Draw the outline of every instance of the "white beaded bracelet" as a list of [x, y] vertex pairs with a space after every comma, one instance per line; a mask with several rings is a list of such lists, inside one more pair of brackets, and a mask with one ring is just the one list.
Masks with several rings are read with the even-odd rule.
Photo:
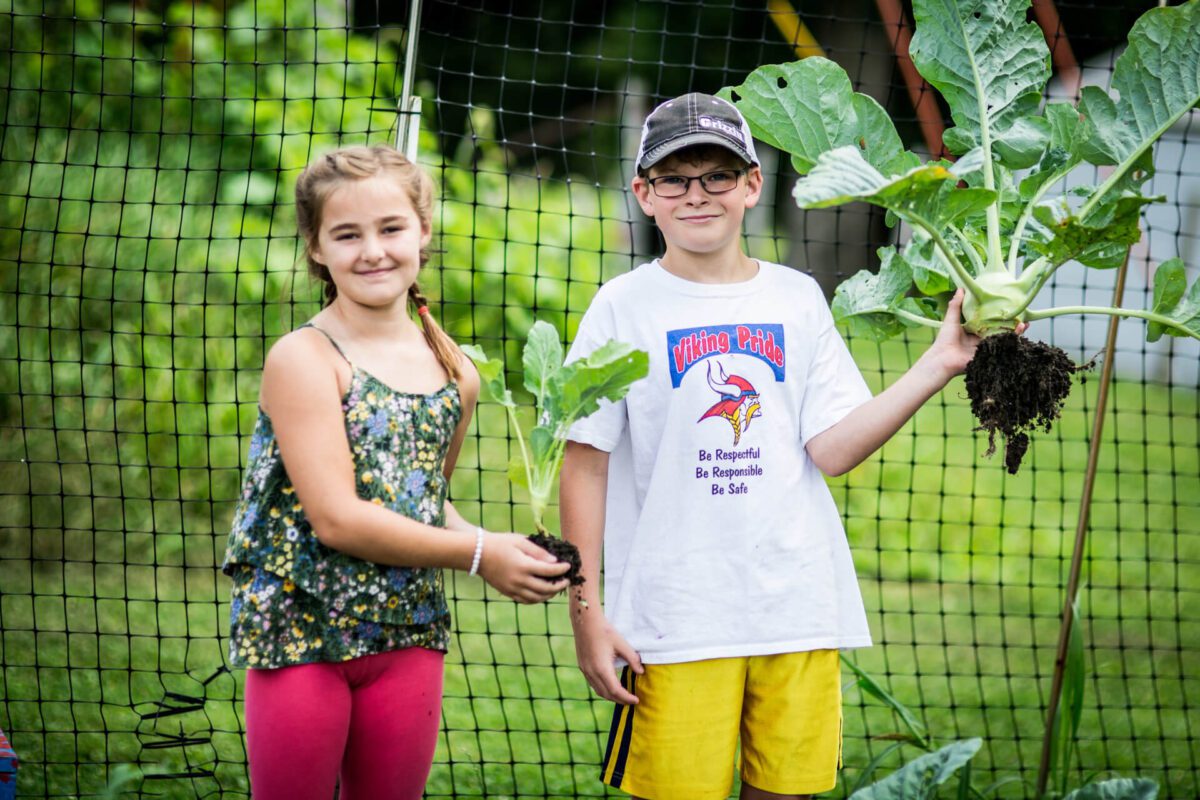
[[477, 526], [476, 531], [476, 539], [474, 552], [471, 565], [468, 574], [470, 576], [476, 576], [481, 562], [484, 538], [484, 531], [482, 527]]

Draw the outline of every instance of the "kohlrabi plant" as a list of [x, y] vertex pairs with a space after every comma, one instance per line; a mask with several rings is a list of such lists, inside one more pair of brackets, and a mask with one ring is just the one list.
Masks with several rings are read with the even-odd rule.
[[469, 345], [462, 347], [480, 371], [483, 398], [505, 407], [519, 450], [519, 456], [509, 464], [509, 479], [527, 490], [536, 533], [530, 539], [573, 567], [567, 574], [573, 586], [581, 584], [579, 553], [574, 545], [550, 534], [545, 527], [544, 518], [557, 482], [569, 430], [573, 423], [598, 411], [600, 400], [617, 401], [624, 397], [633, 383], [647, 375], [649, 364], [648, 354], [622, 342], [610, 341], [586, 357], [564, 365], [564, 352], [557, 330], [548, 323], [537, 320], [530, 329], [523, 352], [524, 386], [533, 396], [535, 416], [534, 426], [526, 432], [518, 417], [518, 405], [506, 384], [504, 362], [499, 359], [489, 359], [481, 348]]
[[[888, 223], [906, 222], [912, 236], [901, 246], [882, 248], [878, 273], [863, 270], [839, 285], [831, 307], [854, 334], [884, 339], [913, 326], [938, 327], [953, 291], [964, 288], [964, 328], [985, 338], [967, 373], [967, 394], [993, 449], [997, 431], [1005, 437], [1009, 471], [1014, 473], [1028, 444], [1027, 430], [1050, 427], [1066, 398], [1076, 366], [1062, 351], [1012, 334], [1018, 324], [1071, 313], [1145, 318], [1150, 342], [1166, 335], [1200, 337], [1200, 282], [1188, 287], [1184, 265], [1174, 258], [1157, 266], [1150, 310], [1083, 306], [1032, 309], [1030, 305], [1058, 268], [1072, 260], [1096, 269], [1118, 268], [1139, 238], [1142, 206], [1164, 199], [1143, 194], [1141, 188], [1153, 172], [1152, 145], [1200, 101], [1200, 0], [1149, 11], [1134, 25], [1112, 75], [1111, 89], [1085, 86], [1077, 106], [1063, 101], [1043, 104], [1042, 93], [1052, 71], [1043, 32], [1026, 18], [1030, 0], [913, 0], [916, 29], [909, 52], [918, 70], [944, 97], [955, 125], [944, 136], [945, 147], [958, 158], [925, 162], [904, 147], [893, 123], [875, 100], [853, 91], [844, 69], [821, 57], [758, 68], [741, 85], [721, 90], [743, 112], [756, 137], [788, 153], [801, 176], [792, 193], [801, 208], [822, 208], [860, 201], [886, 208]], [[1100, 185], [1064, 187], [1064, 177], [1082, 163], [1108, 168]]]

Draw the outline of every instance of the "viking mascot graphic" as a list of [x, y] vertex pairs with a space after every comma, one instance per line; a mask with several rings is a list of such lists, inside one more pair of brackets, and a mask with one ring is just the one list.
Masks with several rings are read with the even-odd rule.
[[[712, 417], [722, 417], [731, 424], [734, 434], [733, 446], [737, 446], [741, 435], [749, 426], [753, 418], [761, 415], [758, 392], [750, 382], [738, 375], [727, 375], [722, 365], [712, 358], [708, 364], [707, 378], [709, 386], [722, 398], [700, 417], [699, 422]], [[716, 367], [714, 376], [714, 363]]]

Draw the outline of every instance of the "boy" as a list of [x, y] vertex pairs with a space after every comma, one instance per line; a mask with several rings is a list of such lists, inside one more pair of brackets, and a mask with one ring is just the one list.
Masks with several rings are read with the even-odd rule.
[[[800, 272], [747, 257], [740, 246], [743, 216], [760, 198], [763, 179], [748, 127], [734, 106], [711, 95], [689, 94], [656, 107], [645, 122], [632, 189], [643, 211], [654, 219], [667, 245], [663, 256], [603, 285], [581, 323], [570, 357], [579, 358], [612, 337], [650, 352], [650, 373], [627, 396], [572, 427], [562, 475], [561, 510], [564, 536], [580, 548], [586, 582], [570, 603], [579, 665], [596, 693], [617, 703], [601, 780], [641, 798], [727, 798], [740, 735], [742, 798], [804, 797], [835, 788], [841, 741], [840, 649], [868, 646], [871, 641], [839, 513], [821, 474], [842, 475], [875, 451], [968, 362], [978, 341], [959, 327], [961, 295], [955, 297], [936, 341], [913, 368], [877, 397], [872, 397], [838, 333], [817, 282]], [[603, 540], [606, 606], [601, 611], [598, 583]], [[613, 662], [627, 664], [619, 679]]]

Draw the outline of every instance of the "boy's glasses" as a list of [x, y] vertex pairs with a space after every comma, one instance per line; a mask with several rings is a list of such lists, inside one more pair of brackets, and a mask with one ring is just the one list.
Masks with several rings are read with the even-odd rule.
[[739, 177], [747, 171], [746, 169], [735, 170], [730, 169], [709, 172], [698, 176], [690, 177], [675, 175], [660, 176], [646, 179], [657, 196], [664, 198], [671, 198], [683, 196], [688, 192], [692, 181], [699, 181], [702, 188], [709, 194], [719, 194], [727, 192], [736, 187]]

